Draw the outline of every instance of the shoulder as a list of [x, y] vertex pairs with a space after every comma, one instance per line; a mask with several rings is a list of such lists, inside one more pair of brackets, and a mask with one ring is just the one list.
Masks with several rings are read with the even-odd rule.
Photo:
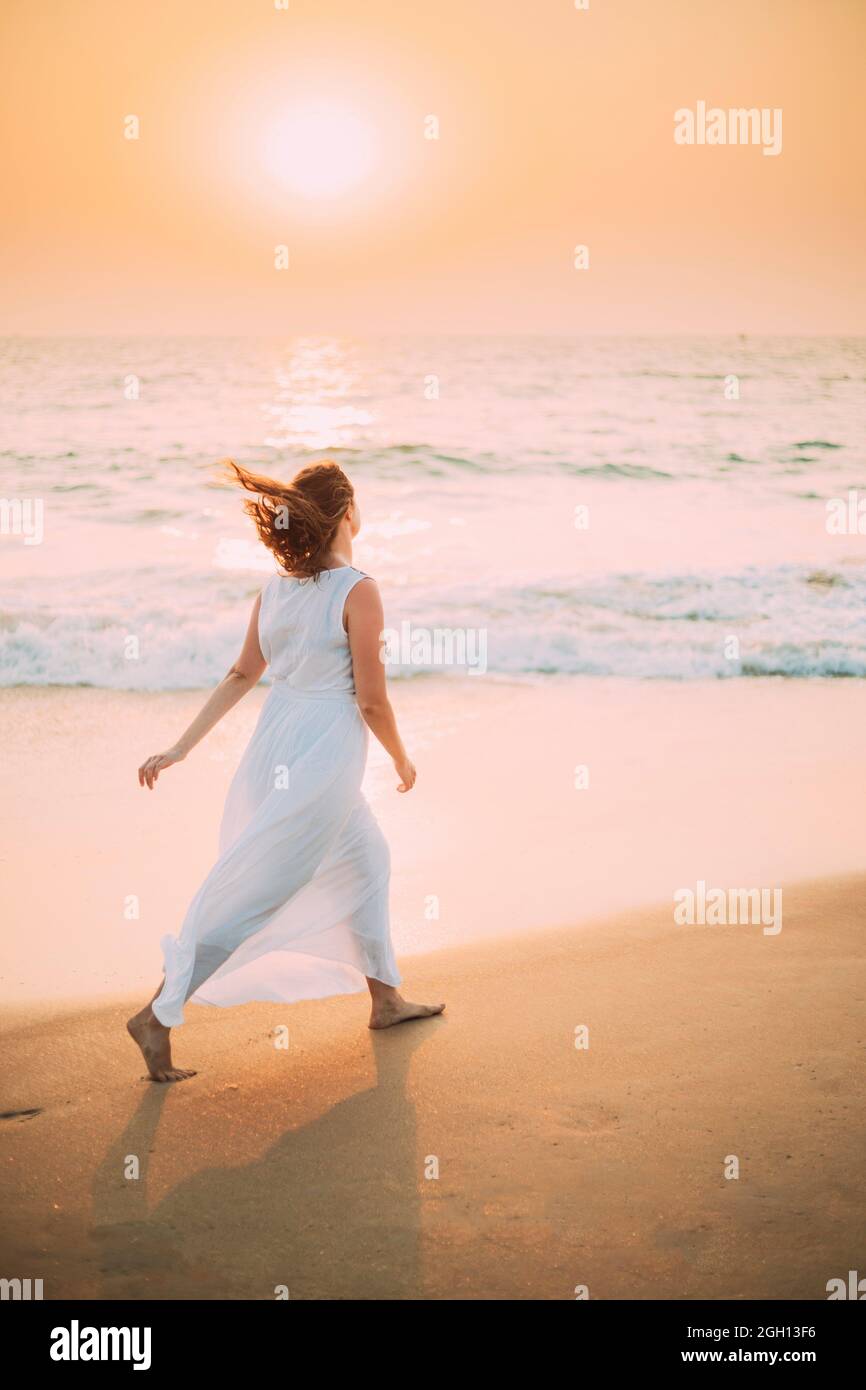
[[382, 612], [382, 602], [377, 583], [373, 578], [360, 571], [355, 570], [346, 595], [345, 606], [346, 615], [362, 619], [378, 617]]
[[347, 576], [344, 581], [348, 594], [348, 598], [354, 598], [365, 602], [365, 596], [378, 595], [378, 586], [375, 580], [364, 572], [347, 566]]
[[364, 592], [376, 587], [374, 579], [364, 572], [352, 566], [347, 565], [329, 573], [329, 578], [337, 581], [337, 586], [347, 597], [358, 592]]

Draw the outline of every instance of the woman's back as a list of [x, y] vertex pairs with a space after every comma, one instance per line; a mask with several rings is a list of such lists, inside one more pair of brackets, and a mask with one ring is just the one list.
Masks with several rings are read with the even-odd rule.
[[351, 565], [320, 571], [316, 578], [297, 579], [276, 575], [263, 589], [259, 621], [259, 637], [262, 653], [268, 662], [275, 681], [285, 682], [289, 688], [305, 692], [354, 692], [351, 652], [343, 621], [345, 600], [351, 589], [366, 576]]

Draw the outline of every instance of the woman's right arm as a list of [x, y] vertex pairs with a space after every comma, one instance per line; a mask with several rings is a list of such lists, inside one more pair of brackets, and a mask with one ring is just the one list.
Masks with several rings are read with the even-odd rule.
[[399, 734], [393, 709], [388, 698], [384, 664], [380, 656], [383, 644], [384, 614], [380, 594], [375, 581], [367, 577], [352, 588], [346, 600], [344, 612], [352, 659], [357, 705], [368, 727], [392, 758], [400, 781], [397, 790], [402, 793], [411, 790], [416, 780], [416, 771], [407, 754]]
[[173, 746], [164, 752], [148, 757], [138, 770], [139, 785], [154, 789], [161, 771], [183, 760], [187, 755], [237, 702], [257, 684], [266, 669], [267, 663], [260, 647], [258, 635], [258, 623], [261, 600], [261, 594], [255, 600], [242, 650], [236, 662], [212, 693], [197, 716]]

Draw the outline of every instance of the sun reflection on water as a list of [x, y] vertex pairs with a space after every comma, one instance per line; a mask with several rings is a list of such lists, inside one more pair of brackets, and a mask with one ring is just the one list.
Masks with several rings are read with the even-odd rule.
[[269, 447], [282, 449], [294, 447], [317, 450], [357, 445], [364, 429], [374, 424], [375, 414], [363, 404], [370, 398], [359, 371], [352, 366], [346, 348], [333, 340], [301, 339], [296, 343], [287, 363], [279, 363], [274, 371], [275, 397], [262, 407], [270, 425], [263, 441]]

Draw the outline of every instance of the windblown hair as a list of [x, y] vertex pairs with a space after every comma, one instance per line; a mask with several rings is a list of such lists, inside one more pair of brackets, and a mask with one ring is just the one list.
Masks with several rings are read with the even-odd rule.
[[229, 459], [223, 463], [236, 482], [248, 491], [259, 495], [257, 500], [247, 500], [243, 508], [254, 520], [260, 540], [275, 556], [286, 573], [296, 577], [315, 577], [326, 567], [325, 562], [339, 524], [353, 500], [353, 488], [347, 476], [335, 462], [325, 461], [304, 467], [290, 482], [281, 482], [252, 472]]

